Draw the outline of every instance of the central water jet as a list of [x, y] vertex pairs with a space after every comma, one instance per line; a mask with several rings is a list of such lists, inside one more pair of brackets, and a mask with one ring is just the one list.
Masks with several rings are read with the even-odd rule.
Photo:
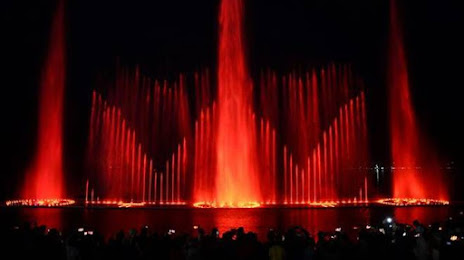
[[258, 167], [256, 157], [256, 131], [253, 126], [254, 117], [252, 111], [253, 107], [252, 103], [253, 85], [248, 73], [244, 54], [243, 31], [243, 5], [241, 0], [234, 1], [224, 0], [220, 4], [219, 21], [218, 79], [218, 130], [216, 148], [217, 155], [216, 174], [216, 202], [232, 206], [261, 200], [258, 179]]

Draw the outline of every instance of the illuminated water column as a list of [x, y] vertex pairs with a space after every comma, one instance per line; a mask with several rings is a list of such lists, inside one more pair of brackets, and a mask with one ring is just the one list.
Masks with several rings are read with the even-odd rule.
[[46, 199], [57, 198], [61, 198], [65, 195], [62, 162], [62, 144], [63, 100], [64, 96], [66, 71], [65, 42], [64, 1], [60, 1], [57, 8], [52, 24], [48, 51], [41, 76], [41, 80], [39, 97], [38, 120], [38, 139], [36, 151], [33, 163], [26, 174], [25, 181], [21, 195], [25, 198]]
[[256, 158], [256, 135], [253, 128], [253, 119], [248, 112], [253, 109], [252, 100], [252, 82], [249, 77], [244, 55], [243, 32], [243, 10], [242, 1], [235, 1], [223, 0], [220, 5], [219, 24], [218, 82], [218, 130], [217, 134], [216, 199], [218, 203], [233, 206], [238, 206], [252, 202], [260, 201], [261, 197], [258, 180], [258, 166]]
[[[442, 173], [440, 170], [437, 158], [432, 148], [422, 134], [418, 126], [412, 100], [409, 83], [406, 56], [403, 44], [402, 34], [396, 6], [396, 1], [390, 1], [390, 8], [389, 76], [388, 74], [390, 122], [391, 148], [392, 160], [397, 169], [393, 173], [393, 194], [395, 198], [422, 198], [443, 199], [447, 199], [446, 189]], [[421, 169], [415, 168], [421, 165]]]

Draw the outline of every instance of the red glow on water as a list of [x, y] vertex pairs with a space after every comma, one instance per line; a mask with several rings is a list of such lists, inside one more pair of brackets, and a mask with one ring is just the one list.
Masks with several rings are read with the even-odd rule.
[[22, 193], [22, 198], [32, 198], [43, 199], [62, 198], [64, 194], [62, 164], [62, 134], [63, 112], [63, 101], [65, 82], [66, 61], [65, 58], [65, 34], [64, 11], [64, 1], [60, 1], [53, 20], [51, 29], [48, 53], [44, 65], [41, 77], [39, 100], [38, 117], [38, 141], [35, 155], [33, 163], [26, 175]]
[[432, 149], [428, 144], [421, 132], [417, 122], [410, 91], [406, 57], [398, 15], [395, 1], [391, 1], [390, 10], [390, 41], [389, 74], [390, 121], [391, 149], [393, 162], [396, 170], [393, 173], [393, 194], [395, 198], [422, 198], [443, 199], [447, 199], [446, 191], [443, 180], [443, 175], [438, 166], [438, 161]]
[[425, 205], [423, 206], [432, 205], [448, 205], [450, 201], [442, 200], [431, 199], [417, 198], [383, 198], [385, 199], [380, 199], [375, 202], [386, 205], [395, 206], [416, 206]]
[[258, 179], [258, 165], [256, 161], [256, 146], [254, 122], [254, 118], [251, 113], [252, 107], [252, 82], [249, 77], [244, 55], [243, 32], [243, 14], [242, 1], [234, 1], [222, 0], [220, 7], [219, 21], [220, 29], [219, 33], [218, 76], [218, 114], [217, 150], [216, 200], [228, 204], [238, 204], [250, 201], [260, 201], [261, 197]]
[[76, 203], [75, 202], [75, 201], [71, 199], [55, 199], [49, 198], [51, 199], [28, 199], [10, 200], [6, 201], [5, 204], [7, 206], [11, 206], [15, 207], [16, 206], [37, 207], [61, 207], [68, 206]]
[[197, 202], [193, 203], [193, 206], [197, 208], [256, 208], [262, 206], [257, 202], [252, 202], [240, 201], [238, 202], [229, 202], [231, 203], [223, 202], [218, 202], [220, 203], [212, 202]]

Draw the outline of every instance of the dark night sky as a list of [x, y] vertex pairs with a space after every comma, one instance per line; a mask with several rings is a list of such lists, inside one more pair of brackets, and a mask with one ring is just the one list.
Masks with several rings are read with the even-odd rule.
[[[91, 0], [68, 1], [66, 17], [67, 21], [68, 65], [65, 120], [65, 166], [69, 182], [81, 182], [91, 93], [98, 72], [112, 67], [117, 56], [127, 65], [140, 64], [143, 71], [154, 77], [161, 78], [171, 77], [180, 72], [191, 72], [202, 67], [215, 67], [216, 54], [218, 1], [97, 1]], [[371, 133], [372, 158], [374, 162], [388, 162], [386, 72], [388, 33], [388, 1], [325, 1], [289, 1], [247, 0], [246, 5], [246, 34], [249, 63], [252, 73], [258, 73], [260, 69], [269, 67], [281, 72], [327, 64], [331, 61], [350, 62], [366, 81], [368, 95], [368, 119]], [[421, 127], [446, 161], [454, 161], [462, 165], [464, 111], [461, 92], [463, 78], [464, 42], [462, 35], [464, 9], [459, 6], [457, 1], [425, 0], [421, 1], [400, 1], [413, 99]], [[49, 28], [56, 1], [23, 1], [7, 0], [0, 3], [0, 19], [1, 46], [0, 50], [2, 102], [2, 128], [6, 130], [2, 144], [4, 167], [0, 174], [0, 199], [15, 195], [16, 185], [32, 159], [36, 135], [37, 99], [40, 72], [47, 47]]]

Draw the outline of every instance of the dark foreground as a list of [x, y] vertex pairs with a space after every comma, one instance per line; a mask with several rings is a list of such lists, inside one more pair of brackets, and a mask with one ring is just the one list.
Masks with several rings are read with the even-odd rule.
[[58, 229], [52, 229], [27, 222], [19, 226], [11, 226], [2, 231], [4, 249], [1, 254], [12, 259], [205, 259], [373, 259], [434, 259], [462, 259], [464, 255], [464, 214], [460, 211], [457, 215], [429, 225], [422, 224], [417, 220], [410, 224], [397, 223], [393, 218], [387, 218], [377, 226], [366, 225], [357, 229], [356, 235], [353, 239], [342, 229], [336, 228], [328, 232], [321, 231], [316, 234], [312, 234], [303, 228], [298, 226], [290, 228], [283, 232], [270, 229], [265, 240], [259, 240], [257, 234], [240, 228], [228, 230], [221, 235], [217, 229], [207, 231], [195, 226], [193, 232], [182, 233], [171, 229], [161, 233], [154, 232], [145, 226], [138, 230], [130, 229], [127, 233], [123, 231], [117, 232], [108, 239], [96, 230], [85, 228], [79, 228], [63, 236]]

